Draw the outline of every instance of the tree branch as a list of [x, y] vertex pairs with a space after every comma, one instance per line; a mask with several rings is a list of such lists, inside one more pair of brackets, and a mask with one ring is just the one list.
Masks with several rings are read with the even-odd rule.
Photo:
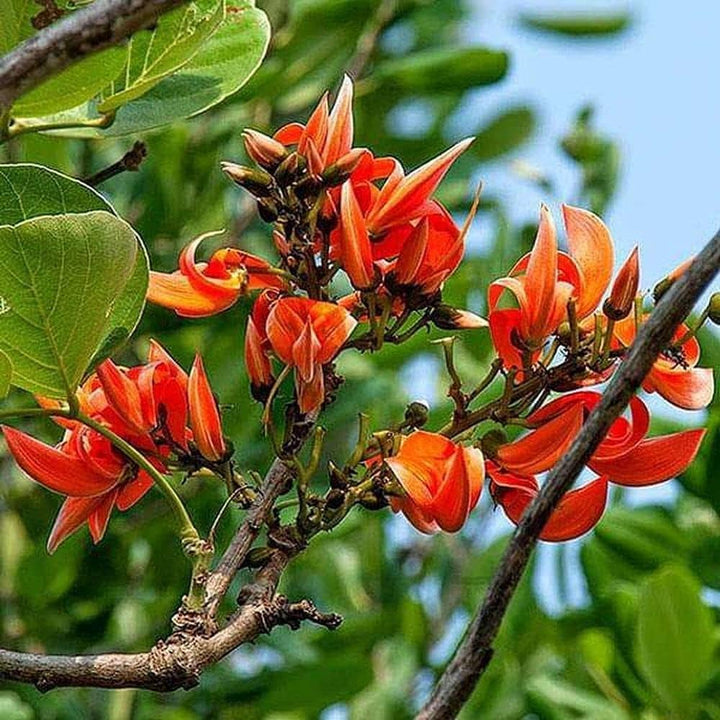
[[[209, 576], [206, 583], [206, 598], [205, 609], [209, 618], [214, 618], [218, 608], [229, 587], [261, 529], [265, 520], [279, 496], [287, 492], [293, 477], [292, 471], [282, 459], [276, 458], [271, 465], [264, 479], [257, 498], [248, 511], [244, 520], [214, 571]], [[317, 413], [313, 413], [299, 423], [294, 423], [286, 446], [289, 451], [295, 453], [302, 447], [309, 436], [317, 418]]]
[[417, 716], [416, 720], [447, 720], [455, 717], [468, 699], [493, 656], [493, 644], [506, 611], [544, 526], [563, 495], [572, 485], [614, 421], [625, 408], [651, 368], [658, 355], [669, 343], [677, 326], [685, 319], [700, 296], [720, 268], [720, 230], [698, 255], [690, 267], [664, 296], [638, 333], [636, 340], [567, 454], [562, 457], [525, 513], [510, 541], [481, 605], [454, 656], [437, 683], [429, 700]]
[[227, 626], [209, 637], [178, 633], [158, 642], [149, 652], [132, 654], [108, 654], [77, 656], [47, 655], [0, 650], [0, 678], [34, 684], [42, 692], [58, 687], [138, 688], [162, 692], [196, 686], [203, 670], [219, 661], [234, 649], [283, 624], [296, 630], [304, 619], [334, 630], [343, 621], [339, 615], [321, 613], [308, 599], [291, 604], [286, 597], [274, 594], [281, 575], [293, 555], [293, 551], [275, 550], [267, 563], [259, 572], [254, 582], [245, 588], [243, 604]]
[[120, 43], [139, 30], [151, 26], [159, 16], [184, 3], [188, 0], [96, 0], [92, 5], [72, 13], [63, 20], [43, 30], [14, 49], [0, 60], [0, 117], [7, 115], [12, 104], [23, 94], [82, 58]]

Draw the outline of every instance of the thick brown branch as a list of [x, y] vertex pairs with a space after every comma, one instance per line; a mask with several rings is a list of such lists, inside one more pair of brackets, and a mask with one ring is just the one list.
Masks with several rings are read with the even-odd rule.
[[338, 627], [342, 619], [339, 615], [320, 613], [311, 601], [290, 602], [283, 595], [274, 595], [278, 581], [293, 553], [276, 550], [255, 580], [244, 592], [244, 603], [226, 627], [209, 637], [177, 633], [160, 642], [149, 652], [132, 654], [108, 654], [81, 656], [55, 656], [0, 650], [0, 678], [34, 684], [38, 689], [45, 691], [58, 687], [92, 687], [115, 688], [132, 687], [164, 692], [196, 685], [203, 670], [219, 661], [237, 647], [280, 625], [288, 625], [295, 630], [305, 620], [333, 629]]
[[689, 313], [704, 290], [720, 268], [720, 232], [718, 232], [697, 257], [688, 270], [665, 295], [640, 331], [635, 342], [569, 451], [554, 468], [540, 492], [527, 510], [508, 545], [483, 601], [454, 657], [440, 678], [428, 702], [417, 716], [417, 720], [445, 720], [456, 717], [492, 658], [494, 641], [506, 611], [538, 539], [539, 534], [563, 495], [571, 486], [613, 422], [625, 408], [647, 374], [658, 355], [669, 343], [676, 328]]
[[[242, 565], [253, 543], [257, 537], [267, 517], [279, 496], [288, 491], [293, 475], [287, 464], [277, 457], [272, 463], [265, 477], [256, 499], [217, 566], [207, 579], [206, 586], [206, 610], [209, 617], [213, 619], [217, 612], [218, 607], [233, 579]], [[297, 452], [307, 440], [318, 415], [314, 413], [302, 422], [294, 424], [290, 436], [291, 453]]]
[[96, 0], [93, 4], [44, 29], [0, 59], [0, 118], [6, 114], [13, 103], [21, 95], [80, 59], [122, 42], [137, 31], [150, 26], [164, 13], [182, 4], [188, 0]]

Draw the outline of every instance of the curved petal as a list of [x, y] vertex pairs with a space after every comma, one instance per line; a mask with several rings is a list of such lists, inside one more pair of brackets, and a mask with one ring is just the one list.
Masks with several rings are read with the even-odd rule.
[[656, 364], [650, 372], [647, 378], [647, 389], [656, 391], [669, 402], [678, 407], [690, 410], [701, 409], [709, 405], [712, 401], [714, 393], [714, 383], [713, 370], [709, 368], [672, 369], [666, 370]]
[[425, 534], [432, 534], [438, 531], [439, 527], [433, 518], [419, 507], [409, 498], [403, 498], [391, 497], [389, 500], [390, 506], [395, 513], [402, 512], [410, 523], [418, 530]]
[[327, 136], [321, 153], [326, 164], [331, 164], [351, 149], [354, 135], [352, 110], [353, 94], [353, 83], [349, 76], [345, 75], [339, 92], [327, 122]]
[[523, 308], [527, 326], [527, 339], [537, 342], [543, 340], [546, 334], [546, 320], [549, 310], [555, 306], [554, 298], [557, 279], [557, 239], [553, 219], [547, 207], [542, 205], [539, 225], [535, 242], [531, 251], [523, 284], [526, 296], [526, 306]]
[[[593, 528], [599, 521], [605, 509], [607, 498], [607, 478], [601, 477], [580, 488], [566, 492], [541, 532], [540, 539], [551, 542], [559, 542], [571, 540], [581, 536]], [[526, 508], [537, 494], [538, 490], [530, 487], [523, 488], [502, 488], [495, 493], [508, 518], [515, 524], [519, 523]]]
[[269, 340], [276, 355], [285, 363], [289, 365], [293, 365], [292, 347], [304, 328], [306, 319], [314, 302], [306, 298], [281, 298], [272, 305], [268, 314], [265, 329]]
[[569, 405], [566, 411], [546, 423], [515, 442], [501, 446], [497, 453], [497, 463], [513, 472], [523, 475], [534, 475], [550, 469], [567, 451], [582, 427], [584, 413], [581, 404]]
[[470, 508], [470, 480], [461, 447], [457, 447], [452, 458], [446, 467], [443, 477], [434, 496], [430, 509], [430, 513], [441, 529], [447, 532], [456, 532], [465, 524]]
[[351, 183], [347, 180], [343, 185], [341, 192], [340, 253], [342, 266], [356, 289], [369, 289], [375, 284], [375, 273], [370, 242], [364, 218], [357, 200]]
[[415, 504], [425, 512], [430, 510], [433, 500], [430, 487], [432, 481], [428, 477], [427, 466], [410, 458], [402, 458], [398, 456], [387, 458], [385, 461], [402, 487]]
[[93, 542], [97, 544], [104, 536], [115, 501], [118, 494], [118, 488], [116, 488], [101, 497], [101, 501], [88, 518], [88, 525]]
[[566, 205], [562, 205], [562, 211], [570, 253], [580, 268], [582, 279], [582, 287], [576, 308], [578, 316], [581, 319], [592, 313], [598, 305], [610, 282], [613, 273], [614, 259], [613, 243], [609, 232], [602, 220], [590, 211]]
[[588, 466], [596, 472], [607, 475], [611, 482], [628, 486], [642, 486], [655, 484], [675, 477], [686, 469], [696, 456], [706, 430], [698, 429], [647, 439], [641, 442], [625, 454], [606, 460], [591, 459]]
[[318, 362], [324, 364], [332, 360], [356, 327], [357, 321], [346, 309], [337, 305], [318, 301], [314, 303], [310, 311], [313, 327], [321, 346], [318, 355]]
[[143, 470], [139, 470], [136, 477], [120, 487], [116, 500], [116, 504], [119, 510], [124, 511], [128, 509], [141, 499], [152, 487], [154, 483], [152, 477]]
[[234, 304], [235, 299], [227, 299], [220, 300], [211, 298], [197, 291], [190, 283], [187, 277], [178, 272], [168, 274], [154, 271], [150, 271], [147, 300], [152, 303], [174, 310], [179, 315], [185, 317], [205, 317], [213, 315], [222, 311]]
[[188, 402], [190, 423], [193, 433], [194, 442], [203, 457], [212, 462], [219, 462], [226, 454], [227, 450], [222, 430], [222, 423], [218, 406], [209, 384], [200, 355], [196, 355], [189, 377], [188, 386]]
[[314, 372], [308, 381], [303, 381], [297, 372], [295, 374], [295, 383], [299, 409], [304, 415], [318, 408], [322, 405], [325, 396], [324, 381], [324, 376], [321, 365], [314, 368]]
[[47, 542], [47, 553], [53, 554], [60, 543], [87, 521], [91, 515], [103, 502], [104, 496], [85, 498], [70, 497], [65, 500], [56, 518]]
[[94, 497], [105, 493], [117, 484], [122, 476], [110, 477], [99, 475], [82, 459], [67, 454], [9, 426], [0, 426], [5, 436], [8, 448], [21, 469], [37, 482], [55, 492], [74, 497]]
[[[187, 245], [180, 254], [179, 265], [180, 272], [187, 277], [190, 284], [195, 290], [220, 303], [234, 303], [242, 293], [247, 283], [247, 272], [232, 273], [227, 272], [223, 262], [223, 255], [214, 254], [208, 264], [196, 263], [195, 254], [198, 247], [203, 240], [216, 234], [216, 232], [202, 234]], [[206, 272], [211, 268], [210, 275]]]
[[142, 408], [140, 393], [136, 384], [117, 366], [109, 358], [97, 366], [96, 373], [98, 378], [113, 410], [117, 413], [128, 426], [140, 434], [144, 434], [150, 427], [146, 423]]
[[278, 129], [273, 136], [273, 138], [284, 145], [294, 145], [298, 143], [305, 129], [305, 126], [298, 122], [294, 122], [285, 125]]

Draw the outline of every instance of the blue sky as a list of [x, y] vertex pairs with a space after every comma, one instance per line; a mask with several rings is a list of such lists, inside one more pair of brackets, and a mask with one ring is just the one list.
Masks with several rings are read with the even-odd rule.
[[[596, 127], [621, 142], [622, 170], [618, 196], [605, 216], [615, 240], [619, 259], [625, 257], [635, 243], [640, 245], [645, 288], [691, 254], [698, 251], [720, 225], [720, 93], [718, 89], [720, 4], [706, 1], [681, 3], [638, 0], [593, 2], [573, 0], [476, 0], [476, 13], [468, 29], [468, 42], [506, 48], [512, 55], [511, 73], [503, 84], [478, 91], [467, 113], [475, 120], [490, 117], [506, 104], [528, 102], [537, 109], [540, 121], [535, 140], [514, 155], [549, 173], [558, 183], [560, 192], [554, 203], [574, 197], [578, 177], [557, 149], [557, 141], [568, 129], [579, 107], [590, 101], [596, 107]], [[635, 20], [629, 30], [615, 38], [600, 40], [567, 40], [523, 29], [516, 23], [519, 12], [593, 10], [630, 8]], [[507, 199], [515, 218], [525, 220], [535, 217], [540, 200], [548, 199], [514, 174], [507, 159], [502, 159], [483, 174], [489, 190]]]

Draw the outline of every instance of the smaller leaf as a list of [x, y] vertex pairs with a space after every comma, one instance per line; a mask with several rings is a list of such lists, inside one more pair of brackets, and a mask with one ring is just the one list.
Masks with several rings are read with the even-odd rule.
[[685, 714], [712, 671], [715, 646], [714, 632], [715, 626], [711, 611], [701, 600], [699, 584], [687, 570], [680, 566], [671, 566], [658, 571], [644, 582], [640, 595], [636, 653], [640, 670], [662, 701], [680, 717], [690, 717]]
[[507, 110], [496, 116], [486, 125], [476, 133], [476, 140], [469, 150], [479, 161], [488, 161], [516, 149], [530, 138], [535, 130], [536, 122], [534, 113], [531, 108], [524, 106], [518, 106]]
[[125, 49], [114, 47], [84, 59], [71, 66], [19, 98], [12, 108], [13, 117], [31, 118], [55, 114], [75, 107], [92, 98], [113, 81], [120, 73], [125, 63]]
[[621, 12], [601, 15], [586, 13], [547, 15], [523, 14], [520, 18], [520, 23], [530, 29], [543, 32], [572, 37], [601, 37], [619, 34], [627, 29], [632, 23], [631, 13]]
[[383, 90], [389, 87], [408, 93], [427, 94], [463, 91], [475, 87], [492, 84], [502, 79], [507, 72], [509, 64], [508, 53], [501, 51], [479, 47], [471, 48], [427, 50], [415, 53], [399, 58], [385, 61], [376, 68], [375, 77]]
[[7, 354], [0, 350], [0, 400], [7, 396], [10, 388], [12, 375], [12, 363]]

